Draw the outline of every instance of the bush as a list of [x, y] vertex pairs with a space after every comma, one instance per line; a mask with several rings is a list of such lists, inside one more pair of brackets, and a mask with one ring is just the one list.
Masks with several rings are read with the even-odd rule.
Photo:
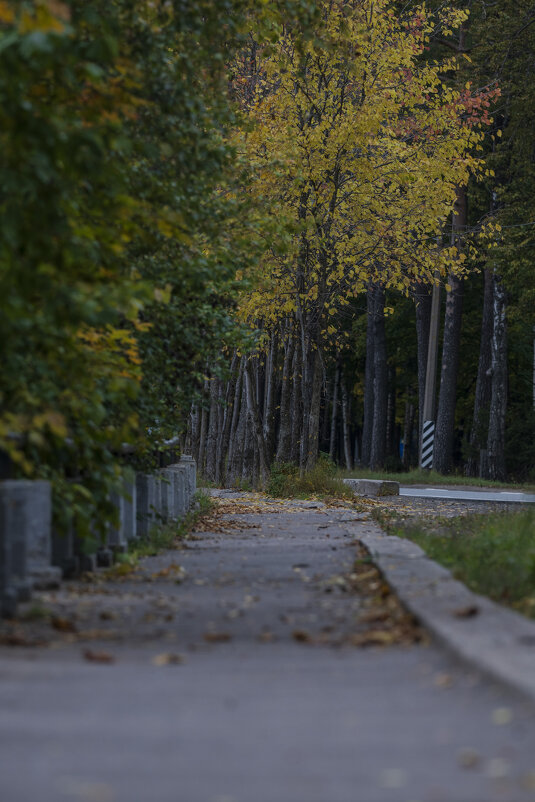
[[315, 495], [324, 495], [338, 497], [352, 497], [352, 491], [339, 479], [335, 478], [336, 466], [327, 454], [321, 453], [314, 468], [300, 476], [298, 467], [293, 463], [282, 462], [272, 465], [271, 473], [266, 490], [269, 495], [275, 497], [289, 497]]

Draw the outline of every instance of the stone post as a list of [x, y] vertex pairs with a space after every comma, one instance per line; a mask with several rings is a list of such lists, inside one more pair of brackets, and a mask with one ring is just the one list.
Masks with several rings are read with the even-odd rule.
[[33, 482], [28, 480], [8, 480], [0, 482], [0, 611], [2, 615], [10, 617], [15, 616], [17, 601], [27, 601], [31, 595], [32, 583], [28, 576], [28, 533], [31, 516], [30, 510], [32, 498]]
[[186, 508], [189, 510], [193, 503], [193, 501], [196, 491], [196, 464], [194, 458], [189, 455], [182, 455], [178, 464], [186, 466], [187, 470], [186, 489]]
[[169, 466], [163, 472], [164, 476], [168, 477], [171, 484], [173, 497], [171, 519], [178, 520], [184, 516], [187, 510], [186, 499], [186, 494], [187, 476], [188, 470], [187, 466], [179, 463], [176, 463]]
[[136, 504], [137, 534], [141, 537], [148, 537], [151, 527], [156, 523], [160, 505], [160, 499], [157, 497], [159, 493], [158, 483], [156, 477], [145, 474], [136, 474]]
[[61, 578], [61, 570], [57, 567], [52, 565], [52, 536], [51, 532], [52, 520], [52, 501], [51, 486], [49, 481], [31, 481], [27, 504], [28, 569], [29, 576], [35, 588], [40, 589], [58, 588]]

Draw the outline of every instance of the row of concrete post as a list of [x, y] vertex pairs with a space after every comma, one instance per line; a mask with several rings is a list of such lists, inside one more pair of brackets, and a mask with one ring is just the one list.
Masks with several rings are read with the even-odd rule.
[[118, 526], [108, 529], [105, 543], [95, 553], [88, 553], [83, 540], [73, 531], [61, 534], [54, 531], [52, 525], [51, 484], [46, 480], [12, 480], [0, 481], [0, 612], [3, 616], [14, 617], [18, 602], [28, 600], [33, 589], [43, 589], [57, 587], [62, 579], [112, 562], [114, 552], [125, 552], [130, 542], [139, 538], [147, 538], [152, 527], [159, 524], [180, 520], [191, 508], [196, 490], [196, 466], [193, 457], [183, 456], [179, 461], [153, 475], [132, 473], [130, 480], [125, 480], [122, 493], [114, 493], [111, 499], [117, 509]]

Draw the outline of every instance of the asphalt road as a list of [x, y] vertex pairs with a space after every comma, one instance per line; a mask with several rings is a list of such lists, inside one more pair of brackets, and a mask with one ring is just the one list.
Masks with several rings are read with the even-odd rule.
[[[198, 534], [185, 550], [147, 559], [140, 574], [113, 582], [68, 589], [42, 597], [42, 603], [76, 624], [76, 632], [55, 632], [48, 649], [0, 648], [0, 797], [3, 802], [316, 802], [517, 802], [535, 798], [535, 710], [522, 698], [480, 676], [432, 644], [399, 645], [394, 638], [381, 648], [354, 647], [359, 638], [384, 625], [369, 593], [382, 595], [381, 587], [344, 583], [355, 569], [355, 527], [368, 526], [362, 515], [299, 504], [259, 504], [252, 499], [242, 499], [213, 530]], [[90, 654], [114, 662], [95, 662], [82, 657], [89, 640]], [[29, 634], [46, 625], [27, 624]], [[187, 572], [181, 582], [176, 562]]]
[[399, 496], [422, 498], [433, 498], [466, 501], [494, 502], [503, 503], [517, 503], [526, 504], [535, 503], [535, 494], [518, 491], [482, 490], [471, 488], [448, 488], [442, 487], [438, 488], [418, 486], [401, 486], [399, 492]]

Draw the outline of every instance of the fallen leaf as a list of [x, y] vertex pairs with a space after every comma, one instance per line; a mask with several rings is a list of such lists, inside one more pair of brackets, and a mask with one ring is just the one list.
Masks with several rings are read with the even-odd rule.
[[108, 652], [102, 651], [95, 651], [88, 649], [83, 652], [84, 657], [87, 661], [105, 664], [110, 664], [115, 662], [115, 657]]
[[298, 642], [309, 643], [313, 640], [310, 635], [307, 631], [303, 630], [294, 630], [292, 633], [292, 637]]
[[183, 664], [185, 661], [184, 657], [180, 654], [172, 653], [162, 653], [155, 656], [152, 660], [152, 664], [156, 666], [173, 665]]
[[451, 687], [453, 680], [451, 675], [446, 673], [440, 673], [435, 676], [434, 681], [434, 686], [441, 688], [447, 688]]
[[458, 757], [458, 761], [459, 765], [463, 768], [469, 769], [477, 767], [481, 762], [481, 755], [475, 750], [471, 748], [465, 748], [459, 753]]
[[210, 643], [227, 642], [231, 640], [232, 638], [231, 634], [226, 632], [206, 632], [204, 635], [204, 640]]
[[470, 618], [476, 616], [480, 611], [478, 605], [474, 604], [469, 604], [453, 611], [453, 615], [459, 618]]
[[51, 620], [51, 626], [55, 629], [62, 632], [76, 632], [77, 630], [76, 626], [73, 621], [64, 617], [58, 616], [53, 616]]
[[363, 647], [377, 645], [386, 645], [395, 642], [396, 638], [394, 633], [384, 630], [370, 630], [370, 631], [352, 636], [351, 643], [355, 646], [361, 646]]

